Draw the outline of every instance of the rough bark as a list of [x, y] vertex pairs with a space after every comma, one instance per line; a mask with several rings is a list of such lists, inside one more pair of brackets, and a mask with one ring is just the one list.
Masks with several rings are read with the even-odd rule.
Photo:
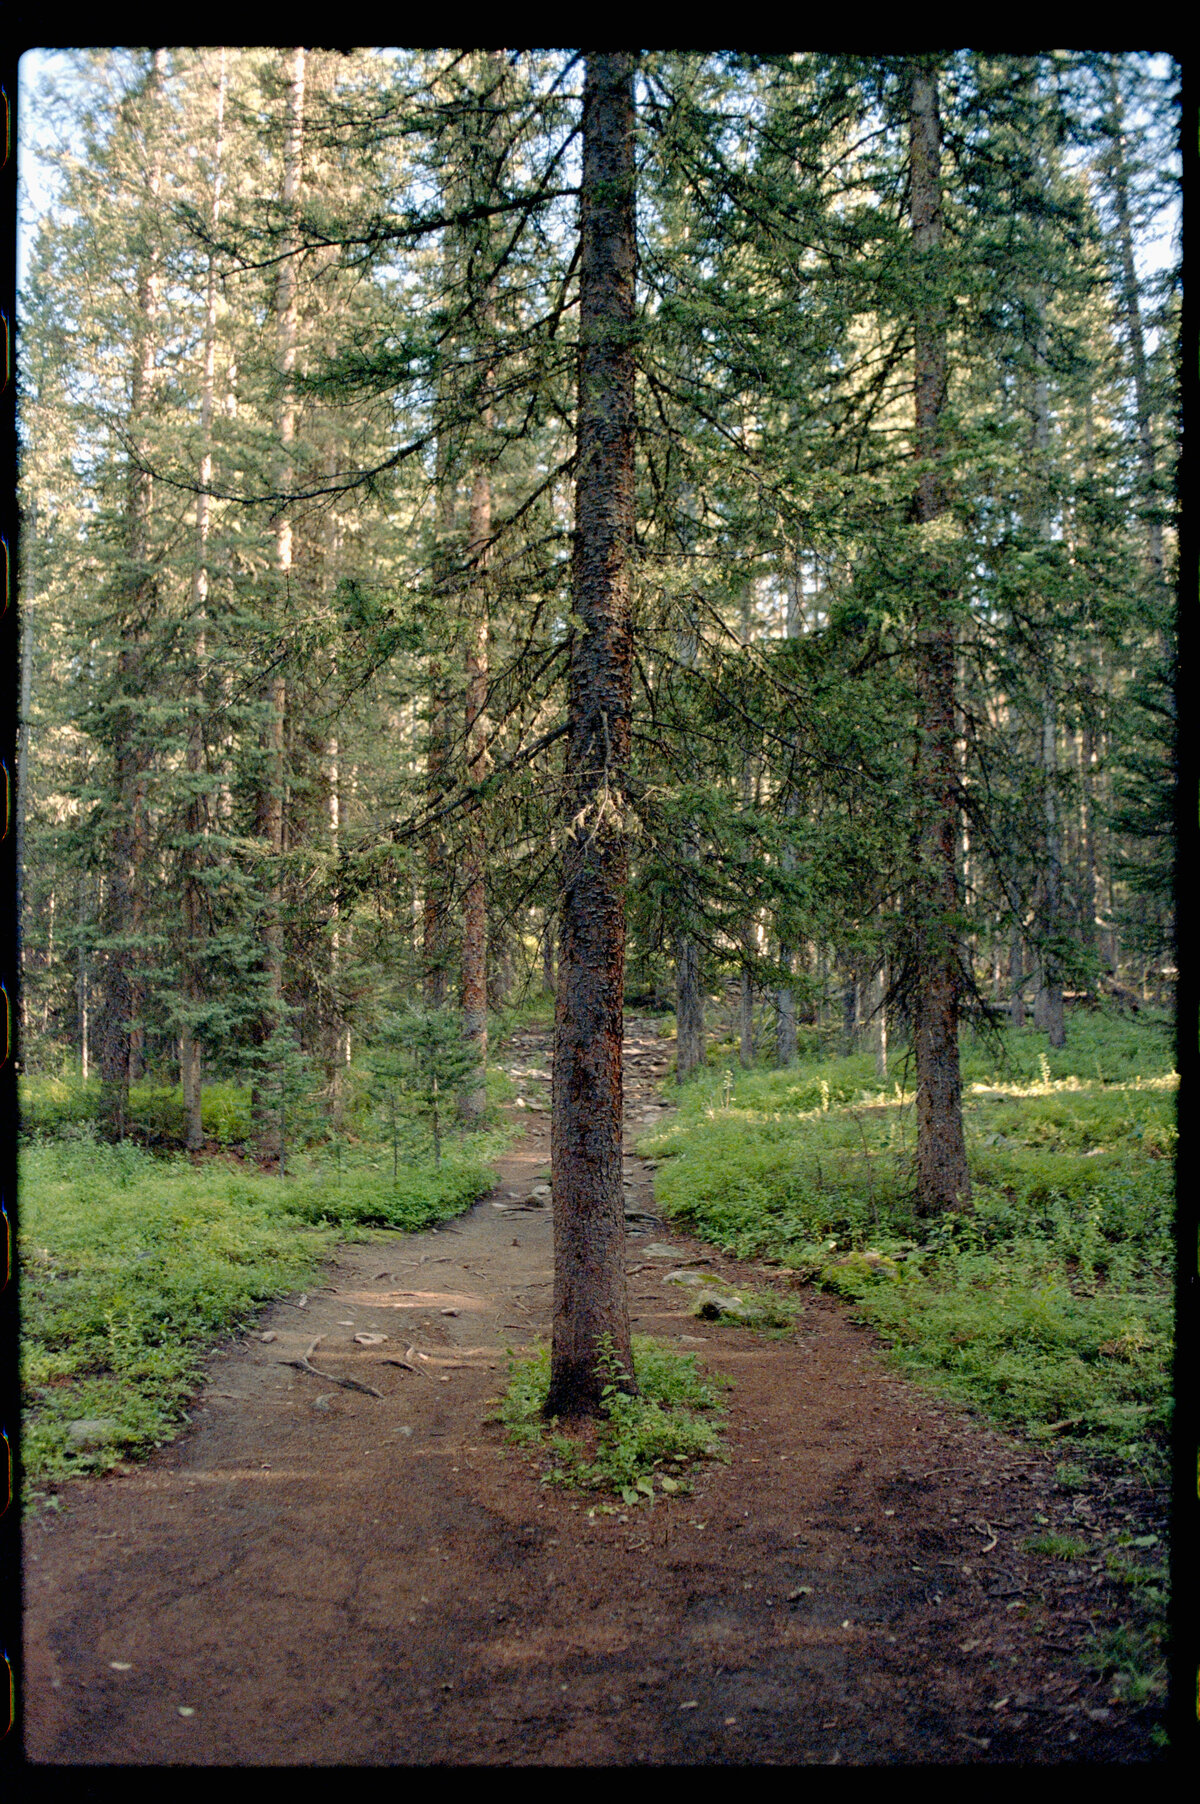
[[700, 947], [694, 936], [682, 933], [675, 941], [676, 1076], [679, 1081], [704, 1064], [705, 1055], [704, 1001], [701, 984], [701, 966]]
[[[686, 922], [674, 934], [676, 1038], [676, 1080], [680, 1081], [705, 1063], [705, 1034], [701, 946]], [[700, 852], [699, 838], [693, 822], [686, 822], [680, 841], [681, 877], [679, 888], [679, 907], [684, 911], [691, 905], [692, 875], [699, 862]], [[685, 669], [694, 669], [699, 649], [698, 623], [692, 614], [680, 635], [676, 653], [679, 664]]]
[[[488, 945], [485, 886], [486, 838], [482, 803], [476, 800], [467, 816], [464, 867], [464, 914], [462, 948], [462, 1004], [464, 1040], [473, 1053], [474, 1069], [459, 1098], [460, 1113], [469, 1125], [481, 1125], [486, 1111], [487, 1003], [487, 957]], [[483, 785], [487, 772], [488, 619], [485, 584], [491, 534], [491, 477], [486, 469], [476, 470], [471, 499], [469, 556], [473, 574], [474, 619], [470, 622], [466, 659], [466, 739], [469, 783], [477, 793]], [[487, 407], [484, 418], [485, 429], [491, 425], [491, 407]]]
[[[776, 1057], [778, 1066], [785, 1068], [796, 1062], [798, 1054], [798, 1043], [795, 994], [791, 983], [784, 983], [777, 992], [776, 1035]], [[780, 963], [789, 975], [794, 971], [795, 953], [791, 947], [780, 947]]]
[[572, 637], [568, 705], [560, 965], [553, 1074], [554, 1314], [551, 1380], [545, 1413], [566, 1418], [599, 1414], [608, 1377], [601, 1362], [607, 1348], [627, 1388], [634, 1384], [624, 1260], [622, 1058], [625, 903], [628, 862], [624, 795], [630, 755], [631, 660], [630, 568], [634, 502], [634, 360], [635, 204], [633, 53], [590, 53], [585, 73], [580, 224], [580, 334], [573, 612], [578, 622]]
[[[1061, 857], [1057, 792], [1058, 776], [1056, 708], [1048, 643], [1045, 654], [1046, 670], [1039, 749], [1042, 781], [1043, 843], [1041, 930], [1044, 942], [1038, 957], [1039, 985], [1035, 1000], [1035, 1024], [1047, 1033], [1051, 1047], [1060, 1048], [1065, 1044], [1065, 1023], [1062, 985], [1053, 943], [1060, 927]], [[1037, 490], [1035, 515], [1038, 538], [1044, 548], [1051, 544], [1051, 525], [1045, 495], [1050, 436], [1047, 327], [1045, 294], [1040, 288], [1033, 297], [1037, 328], [1035, 359], [1033, 471]]]
[[[795, 1062], [798, 1055], [795, 993], [791, 983], [785, 981], [776, 992], [776, 1057], [778, 1066], [785, 1068]], [[805, 629], [806, 614], [804, 591], [804, 556], [802, 548], [798, 548], [787, 592], [785, 619], [785, 636], [790, 639], [799, 638]], [[795, 968], [796, 950], [790, 940], [781, 938], [779, 961], [785, 972], [791, 975]], [[799, 815], [799, 799], [791, 785], [784, 807], [785, 820], [792, 821]], [[789, 874], [796, 869], [795, 847], [785, 843], [781, 856], [781, 867]]]
[[[953, 579], [935, 533], [927, 532], [921, 551], [926, 563], [917, 586], [915, 669], [919, 714], [914, 765], [918, 818], [912, 922], [913, 940], [913, 1047], [917, 1080], [917, 1210], [924, 1215], [965, 1207], [970, 1199], [970, 1183], [962, 1121], [958, 1029], [961, 981], [957, 937], [958, 895], [956, 844], [959, 781], [956, 761], [955, 644], [950, 608]], [[938, 272], [943, 235], [937, 81], [934, 69], [923, 61], [913, 68], [910, 121], [912, 235], [923, 286], [914, 321], [915, 381], [915, 448], [919, 463], [915, 516], [920, 527], [933, 528], [947, 508], [941, 469], [943, 451], [941, 421], [946, 395], [946, 329]]]
[[[210, 254], [207, 275], [201, 398], [201, 454], [196, 509], [196, 540], [192, 592], [192, 614], [195, 637], [193, 695], [189, 712], [186, 763], [191, 786], [185, 816], [183, 908], [185, 1000], [190, 1010], [198, 1009], [203, 997], [202, 967], [205, 912], [201, 874], [203, 838], [207, 827], [207, 810], [200, 785], [204, 759], [202, 696], [206, 649], [206, 620], [209, 586], [208, 549], [214, 401], [217, 310], [217, 275], [215, 255]], [[187, 1150], [196, 1152], [202, 1145], [202, 1050], [192, 1020], [185, 1018], [180, 1034], [180, 1060]], [[220, 219], [224, 114], [226, 91], [226, 52], [221, 49], [215, 119], [214, 181], [210, 220], [214, 235]]]
[[[297, 269], [294, 253], [298, 245], [295, 223], [301, 184], [302, 134], [306, 60], [303, 47], [291, 50], [288, 61], [282, 202], [287, 226], [284, 251], [278, 266], [275, 300], [278, 375], [281, 383], [276, 423], [279, 452], [279, 493], [285, 496], [292, 483], [297, 411], [294, 386], [298, 319]], [[284, 845], [285, 754], [288, 689], [286, 676], [278, 669], [268, 684], [267, 779], [260, 805], [260, 831], [265, 844], [269, 873], [262, 934], [267, 1003], [263, 1024], [264, 1040], [280, 1025], [283, 1013], [283, 951], [281, 861]], [[288, 611], [293, 565], [293, 529], [286, 503], [281, 503], [276, 523], [276, 567], [282, 624]], [[261, 1153], [282, 1156], [281, 1128], [259, 1092], [257, 1137]]]

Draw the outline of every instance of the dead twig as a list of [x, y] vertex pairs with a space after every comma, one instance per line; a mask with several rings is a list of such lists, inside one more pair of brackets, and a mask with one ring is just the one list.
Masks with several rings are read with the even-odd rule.
[[430, 1374], [421, 1367], [413, 1362], [416, 1351], [414, 1344], [406, 1348], [404, 1357], [394, 1356], [386, 1356], [381, 1362], [401, 1367], [414, 1373], [428, 1378]]
[[318, 1335], [300, 1359], [282, 1361], [282, 1363], [334, 1383], [342, 1387], [359, 1391], [379, 1399], [383, 1396], [378, 1390], [355, 1379], [339, 1377], [316, 1367], [310, 1363], [310, 1356], [323, 1337]]

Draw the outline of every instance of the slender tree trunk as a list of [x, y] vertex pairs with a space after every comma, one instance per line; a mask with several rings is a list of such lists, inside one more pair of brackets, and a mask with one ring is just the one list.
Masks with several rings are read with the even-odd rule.
[[[1061, 925], [1061, 855], [1057, 792], [1058, 776], [1056, 707], [1049, 644], [1050, 628], [1047, 620], [1046, 674], [1043, 693], [1040, 750], [1044, 831], [1044, 863], [1042, 877], [1042, 945], [1038, 957], [1039, 987], [1035, 1002], [1035, 1021], [1054, 1049], [1065, 1045], [1065, 1019], [1061, 979], [1054, 942]], [[1039, 541], [1046, 547], [1051, 543], [1051, 527], [1044, 489], [1050, 442], [1048, 351], [1044, 292], [1039, 288], [1033, 301], [1038, 330], [1035, 351], [1037, 371], [1034, 396], [1034, 469], [1039, 491], [1035, 503]]]
[[[463, 1037], [473, 1054], [474, 1072], [465, 1085], [459, 1100], [462, 1116], [468, 1125], [482, 1125], [486, 1108], [487, 1008], [487, 926], [485, 884], [486, 848], [485, 820], [482, 802], [477, 799], [467, 815], [462, 956]], [[490, 556], [492, 490], [489, 469], [480, 467], [474, 477], [471, 502], [469, 556], [474, 578], [474, 619], [470, 622], [466, 661], [466, 737], [469, 783], [478, 794], [487, 775], [488, 614], [485, 575]], [[485, 404], [482, 424], [487, 432], [493, 425], [491, 405]]]
[[[209, 586], [208, 550], [212, 456], [217, 310], [217, 277], [215, 256], [210, 254], [207, 276], [201, 404], [202, 451], [196, 507], [196, 544], [192, 594], [192, 609], [195, 638], [193, 700], [189, 715], [186, 761], [190, 785], [185, 821], [183, 908], [185, 1000], [190, 1010], [197, 1011], [203, 999], [203, 943], [205, 935], [205, 907], [201, 876], [202, 846], [207, 824], [207, 806], [200, 786], [204, 760], [203, 697], [206, 656], [206, 621]], [[203, 1144], [202, 1105], [202, 1054], [193, 1019], [185, 1015], [180, 1036], [180, 1059], [187, 1151], [197, 1151]], [[216, 108], [213, 193], [210, 220], [214, 233], [219, 223], [226, 82], [226, 51], [221, 48]]]
[[1010, 950], [1010, 1023], [1015, 1029], [1023, 1028], [1025, 1021], [1023, 950], [1019, 923], [1014, 919], [1011, 935]]
[[[776, 1056], [778, 1065], [784, 1069], [796, 1061], [798, 1053], [795, 995], [791, 981], [785, 981], [776, 993]], [[785, 620], [785, 636], [790, 639], [799, 637], [804, 628], [803, 553], [798, 553], [792, 578], [788, 587]], [[795, 963], [795, 946], [781, 934], [780, 964], [790, 978]], [[788, 823], [797, 817], [799, 810], [798, 798], [790, 787], [784, 806], [784, 817]], [[795, 869], [796, 857], [794, 846], [785, 843], [781, 857], [782, 868], [789, 874]]]
[[[777, 990], [776, 1053], [777, 1063], [782, 1069], [794, 1064], [798, 1055], [798, 1042], [795, 993], [793, 985], [788, 981]], [[780, 963], [789, 976], [793, 973], [796, 954], [792, 947], [780, 947]]]
[[[676, 1039], [676, 1082], [681, 1081], [705, 1063], [705, 1035], [701, 948], [685, 912], [692, 907], [694, 880], [700, 857], [699, 838], [693, 822], [686, 822], [680, 844], [681, 867], [678, 905], [686, 917], [674, 935]], [[686, 670], [694, 669], [699, 649], [699, 631], [695, 616], [691, 615], [679, 637], [676, 653], [679, 664]]]
[[572, 1417], [599, 1414], [608, 1377], [600, 1362], [607, 1349], [627, 1388], [635, 1387], [625, 1275], [622, 1072], [625, 899], [628, 864], [624, 792], [629, 767], [632, 645], [630, 574], [634, 518], [634, 290], [636, 266], [633, 53], [589, 53], [585, 73], [580, 221], [580, 340], [573, 612], [579, 623], [572, 636], [568, 707], [561, 959], [553, 1070], [554, 1316], [551, 1378], [546, 1415]]
[[[955, 645], [949, 606], [953, 579], [929, 534], [923, 548], [928, 565], [918, 590], [915, 650], [919, 713], [915, 766], [919, 818], [913, 915], [915, 987], [913, 1002], [913, 1040], [917, 1081], [917, 1208], [924, 1215], [968, 1205], [970, 1184], [962, 1122], [958, 1030], [960, 991], [956, 833], [959, 783], [955, 751]], [[920, 463], [915, 515], [920, 526], [931, 527], [946, 509], [940, 466], [943, 453], [941, 419], [946, 393], [946, 331], [940, 267], [943, 236], [937, 80], [932, 66], [922, 61], [913, 67], [910, 122], [912, 227], [914, 248], [927, 285], [914, 322], [916, 400], [915, 447]]]
[[886, 1079], [888, 1072], [888, 1025], [887, 1002], [887, 968], [881, 968], [872, 978], [869, 997], [872, 1045], [875, 1058], [876, 1075], [881, 1080]]
[[676, 1076], [678, 1082], [705, 1063], [704, 999], [702, 990], [700, 947], [694, 936], [684, 933], [675, 942]]
[[[753, 978], [745, 961], [739, 976], [738, 1007], [739, 1035], [739, 1062], [745, 1068], [752, 1067], [754, 1060], [753, 1008], [754, 1000]], [[746, 935], [743, 939], [743, 961], [749, 957], [749, 950]]]
[[[275, 308], [280, 396], [276, 422], [279, 451], [279, 493], [285, 496], [293, 481], [293, 453], [297, 413], [294, 386], [298, 317], [297, 271], [294, 253], [298, 246], [295, 223], [302, 178], [302, 129], [306, 65], [304, 48], [294, 48], [289, 55], [284, 151], [283, 207], [288, 230], [276, 280]], [[283, 1017], [283, 950], [281, 861], [284, 848], [285, 751], [288, 693], [286, 676], [277, 667], [268, 688], [267, 780], [261, 822], [270, 872], [264, 913], [263, 954], [268, 999], [264, 1025], [266, 1039], [281, 1026]], [[281, 628], [286, 629], [293, 569], [293, 528], [286, 502], [281, 502], [276, 523], [276, 556]], [[258, 1140], [261, 1153], [283, 1157], [282, 1137], [275, 1110], [260, 1102]]]
[[[448, 947], [448, 878], [445, 839], [440, 823], [434, 819], [425, 837], [426, 879], [422, 910], [422, 960], [425, 1003], [429, 1009], [442, 1009], [446, 1000], [446, 963]], [[428, 665], [430, 721], [426, 766], [426, 803], [434, 809], [440, 806], [444, 793], [449, 751], [450, 710], [445, 675], [440, 658], [432, 657]]]
[[[425, 841], [427, 873], [423, 905], [423, 962], [425, 1004], [433, 1010], [446, 1006], [450, 876], [445, 835], [441, 822], [435, 818], [430, 824]], [[458, 483], [453, 430], [448, 422], [439, 429], [437, 449], [437, 504], [434, 587], [443, 618], [449, 618], [454, 610], [454, 578], [458, 521]], [[426, 805], [437, 811], [445, 796], [450, 754], [451, 710], [447, 675], [440, 652], [430, 657], [428, 668], [429, 700], [429, 734], [426, 758]], [[447, 230], [443, 250], [443, 279], [448, 292], [458, 277], [454, 232]], [[452, 414], [457, 406], [452, 373], [442, 372], [439, 400], [444, 411]]]

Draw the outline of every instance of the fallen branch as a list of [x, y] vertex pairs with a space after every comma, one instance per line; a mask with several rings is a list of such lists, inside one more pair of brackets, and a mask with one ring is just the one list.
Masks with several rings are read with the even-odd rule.
[[310, 1356], [323, 1337], [317, 1336], [299, 1360], [287, 1360], [280, 1362], [343, 1387], [359, 1391], [381, 1400], [384, 1395], [372, 1387], [352, 1378], [343, 1378], [317, 1368], [310, 1363]]

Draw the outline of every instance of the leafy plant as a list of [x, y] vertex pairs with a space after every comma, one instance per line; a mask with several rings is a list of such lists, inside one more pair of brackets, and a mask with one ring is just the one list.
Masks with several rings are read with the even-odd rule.
[[1169, 1413], [1168, 1377], [1172, 1345], [1172, 1145], [1175, 1083], [1157, 1025], [1091, 1015], [1080, 1021], [1068, 1049], [1047, 1054], [1043, 1036], [1007, 1030], [1000, 1046], [964, 1042], [964, 1118], [975, 1189], [973, 1209], [960, 1215], [920, 1221], [912, 1210], [912, 1097], [901, 1081], [881, 1090], [869, 1057], [825, 1059], [810, 1051], [788, 1070], [743, 1072], [728, 1086], [721, 1072], [700, 1073], [682, 1090], [676, 1119], [644, 1136], [639, 1146], [659, 1160], [655, 1193], [666, 1214], [738, 1257], [770, 1258], [846, 1299], [893, 1344], [893, 1358], [906, 1369], [1025, 1433], [1095, 1444], [1134, 1465], [1160, 1465]]
[[639, 1395], [631, 1396], [619, 1389], [617, 1364], [609, 1348], [605, 1355], [604, 1420], [569, 1436], [541, 1414], [550, 1385], [550, 1351], [545, 1346], [526, 1358], [509, 1360], [510, 1379], [497, 1415], [513, 1443], [543, 1449], [547, 1461], [541, 1482], [617, 1494], [627, 1506], [653, 1500], [656, 1494], [670, 1495], [687, 1490], [686, 1468], [694, 1459], [726, 1459], [718, 1434], [722, 1415], [716, 1381], [700, 1376], [694, 1356], [675, 1353], [644, 1337], [634, 1337], [633, 1352]]

